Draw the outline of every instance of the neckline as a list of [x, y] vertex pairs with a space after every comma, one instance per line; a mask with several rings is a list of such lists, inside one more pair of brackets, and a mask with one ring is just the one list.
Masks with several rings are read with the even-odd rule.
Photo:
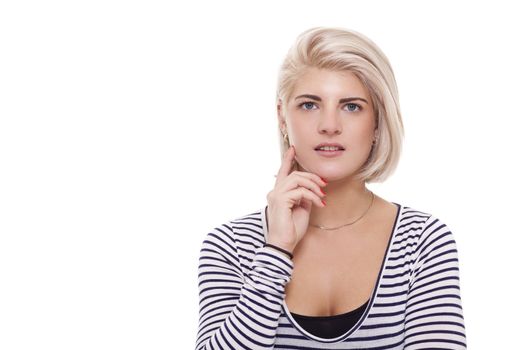
[[[354, 326], [345, 333], [335, 338], [321, 338], [310, 333], [301, 327], [296, 321], [289, 310], [285, 300], [283, 298], [282, 309], [292, 326], [302, 334], [309, 339], [323, 343], [337, 343], [345, 340], [357, 331], [365, 320], [366, 320], [375, 301], [379, 287], [379, 284], [384, 274], [386, 262], [391, 251], [394, 236], [399, 227], [401, 215], [402, 205], [395, 202], [390, 202], [398, 207], [395, 220], [385, 252], [380, 270], [375, 283], [373, 291], [371, 296], [366, 304], [366, 308], [359, 319], [354, 325]], [[263, 234], [264, 236], [265, 242], [267, 242], [268, 234], [266, 211], [268, 206], [266, 205], [264, 209], [261, 211], [262, 217]]]
[[345, 318], [360, 312], [367, 306], [370, 301], [370, 299], [368, 299], [365, 303], [358, 307], [352, 310], [342, 314], [338, 314], [330, 316], [315, 316], [303, 315], [291, 312], [289, 313], [295, 318], [313, 320], [334, 320], [342, 318]]

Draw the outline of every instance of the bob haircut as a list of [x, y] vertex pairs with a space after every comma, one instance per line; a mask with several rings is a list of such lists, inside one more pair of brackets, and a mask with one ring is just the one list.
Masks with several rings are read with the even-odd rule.
[[[360, 81], [369, 91], [372, 101], [378, 136], [376, 143], [372, 148], [367, 160], [354, 176], [357, 180], [368, 182], [383, 182], [395, 171], [400, 158], [404, 133], [404, 128], [400, 111], [397, 85], [393, 71], [387, 58], [377, 45], [361, 33], [341, 28], [314, 27], [300, 34], [288, 52], [278, 72], [277, 95], [277, 103], [281, 100], [283, 108], [283, 116], [297, 82], [309, 67], [339, 71], [349, 71], [355, 74]], [[281, 129], [278, 124], [278, 130], [280, 141], [281, 159], [290, 146], [283, 136]]]

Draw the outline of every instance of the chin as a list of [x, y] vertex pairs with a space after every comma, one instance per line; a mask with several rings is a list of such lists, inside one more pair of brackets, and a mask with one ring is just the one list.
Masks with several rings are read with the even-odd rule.
[[[322, 165], [318, 163], [316, 164], [305, 164], [306, 166], [305, 171], [313, 173], [325, 179], [330, 182], [331, 181], [335, 181], [347, 178], [353, 175], [355, 171], [354, 170], [335, 165]], [[300, 167], [303, 168], [302, 164]]]

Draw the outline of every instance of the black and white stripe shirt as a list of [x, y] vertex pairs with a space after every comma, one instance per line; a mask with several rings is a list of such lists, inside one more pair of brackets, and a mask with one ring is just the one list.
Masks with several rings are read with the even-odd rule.
[[211, 230], [206, 236], [202, 244], [198, 268], [199, 306], [199, 324], [196, 345], [197, 350], [214, 349], [453, 349], [466, 349], [466, 336], [461, 303], [458, 254], [454, 237], [448, 226], [435, 216], [395, 203], [399, 207], [396, 220], [370, 302], [359, 321], [342, 336], [331, 339], [320, 338], [305, 331], [294, 320], [284, 301], [286, 285], [292, 277], [293, 263], [286, 255], [268, 247], [263, 246], [267, 239], [266, 208], [230, 221]]

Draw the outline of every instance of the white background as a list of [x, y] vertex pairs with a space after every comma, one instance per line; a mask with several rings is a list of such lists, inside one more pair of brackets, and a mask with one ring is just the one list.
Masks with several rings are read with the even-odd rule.
[[518, 288], [523, 265], [523, 169], [524, 81], [523, 12], [508, 2], [440, 2], [288, 1], [243, 2], [107, 1], [3, 1], [0, 6], [0, 349], [193, 349], [198, 323], [197, 265], [200, 246], [210, 228], [263, 208], [280, 164], [274, 100], [278, 67], [296, 36], [312, 26], [338, 26], [360, 31], [378, 44], [388, 56], [396, 74], [406, 134], [402, 157], [395, 175], [382, 184], [369, 185], [380, 197], [437, 215], [452, 229], [458, 245], [463, 304], [469, 349], [515, 348], [522, 334], [523, 290]]

